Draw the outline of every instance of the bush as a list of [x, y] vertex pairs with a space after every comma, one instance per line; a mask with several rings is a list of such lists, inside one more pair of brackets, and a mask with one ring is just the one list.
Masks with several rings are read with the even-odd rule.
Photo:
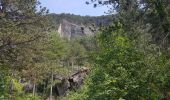
[[79, 100], [81, 97], [81, 100], [136, 100], [159, 100], [163, 98], [164, 96], [163, 94], [164, 88], [167, 88], [165, 84], [169, 83], [168, 79], [167, 79], [169, 75], [167, 70], [169, 66], [170, 65], [166, 64], [166, 59], [164, 56], [157, 53], [154, 48], [149, 45], [148, 44], [147, 50], [149, 51], [143, 50], [142, 50], [136, 46], [136, 43], [132, 41], [127, 37], [125, 32], [123, 31], [119, 25], [113, 27], [117, 27], [116, 30], [112, 30], [113, 28], [109, 30], [104, 30], [104, 33], [101, 34], [99, 38], [100, 46], [101, 49], [98, 55], [97, 53], [95, 56], [94, 66], [89, 79], [88, 80], [86, 84], [87, 88], [78, 93], [77, 93], [73, 96], [73, 100]]

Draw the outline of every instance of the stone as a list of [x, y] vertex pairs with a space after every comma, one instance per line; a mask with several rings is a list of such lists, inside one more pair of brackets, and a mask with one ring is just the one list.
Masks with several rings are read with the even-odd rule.
[[95, 33], [87, 27], [83, 25], [77, 25], [67, 21], [68, 20], [62, 20], [60, 24], [58, 30], [58, 34], [59, 32], [60, 37], [65, 38], [69, 40], [75, 38], [79, 38], [80, 37], [94, 35]]

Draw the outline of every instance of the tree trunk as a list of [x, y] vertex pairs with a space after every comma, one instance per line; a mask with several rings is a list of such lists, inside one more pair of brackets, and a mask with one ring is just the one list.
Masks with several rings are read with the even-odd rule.
[[71, 58], [71, 62], [72, 70], [74, 69], [74, 58]]
[[12, 78], [11, 76], [12, 80], [11, 78], [10, 82], [9, 86], [10, 84], [9, 89], [9, 100], [13, 99], [13, 94], [14, 86], [13, 82], [14, 70], [12, 72]]
[[11, 79], [10, 84], [10, 88], [9, 93], [10, 91], [9, 95], [10, 93], [9, 97], [9, 100], [11, 100], [13, 97], [13, 90], [14, 88], [13, 83], [13, 79]]
[[46, 86], [45, 88], [46, 85], [44, 83], [43, 90], [42, 100], [44, 100], [45, 94], [45, 90]]
[[35, 95], [35, 89], [36, 87], [34, 82], [33, 87], [33, 98]]
[[52, 83], [53, 85], [53, 72], [52, 70], [51, 77], [51, 82], [50, 95], [50, 100], [52, 100], [52, 94], [53, 88], [52, 90], [53, 86]]

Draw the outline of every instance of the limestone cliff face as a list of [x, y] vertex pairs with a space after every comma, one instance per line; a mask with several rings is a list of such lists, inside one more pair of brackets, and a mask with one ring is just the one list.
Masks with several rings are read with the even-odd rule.
[[77, 25], [73, 23], [71, 23], [66, 20], [62, 20], [59, 26], [58, 31], [59, 35], [63, 38], [65, 38], [69, 40], [73, 38], [79, 38], [77, 37], [87, 36], [94, 35], [94, 32], [87, 27], [83, 25]]

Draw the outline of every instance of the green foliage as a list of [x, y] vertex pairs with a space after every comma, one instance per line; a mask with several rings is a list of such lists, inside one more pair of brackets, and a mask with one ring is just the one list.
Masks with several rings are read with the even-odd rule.
[[42, 56], [44, 57], [45, 64], [46, 64], [49, 70], [48, 71], [49, 73], [52, 67], [53, 71], [59, 74], [60, 74], [64, 75], [63, 74], [68, 72], [67, 68], [65, 68], [67, 67], [62, 65], [62, 60], [66, 58], [68, 56], [69, 52], [69, 50], [68, 43], [64, 40], [59, 37], [58, 33], [54, 32], [51, 32], [48, 36], [47, 44], [46, 44], [43, 46], [44, 48]]
[[68, 51], [66, 47], [67, 47], [66, 41], [65, 41], [59, 37], [58, 33], [52, 32], [51, 32], [48, 37], [47, 43], [49, 44], [45, 45], [45, 50], [47, 51], [44, 51], [45, 56], [49, 56], [48, 57], [46, 57], [50, 59], [51, 56], [51, 59], [55, 59], [59, 58], [58, 59], [65, 56], [66, 55]]
[[24, 94], [26, 95], [22, 95], [15, 98], [18, 100], [41, 100], [41, 97], [37, 95], [33, 96], [31, 95], [33, 94]]
[[[163, 90], [161, 89], [165, 88], [165, 83], [170, 81], [168, 81], [166, 76], [168, 75], [169, 77], [169, 72], [165, 72], [165, 69], [168, 68], [165, 62], [165, 58], [162, 57], [156, 54], [155, 55], [155, 50], [150, 48], [150, 52], [146, 54], [146, 52], [137, 47], [135, 42], [131, 41], [121, 27], [121, 23], [120, 25], [119, 23], [114, 25], [113, 26], [110, 31], [109, 29], [105, 30], [101, 34], [99, 38], [100, 43], [99, 43], [101, 50], [100, 48], [99, 54], [95, 55], [96, 60], [94, 62], [94, 66], [89, 79], [88, 80], [86, 84], [87, 88], [84, 92], [82, 88], [82, 91], [80, 96], [77, 92], [73, 98], [73, 99], [74, 100], [74, 98], [84, 98], [84, 100], [116, 100], [121, 99], [132, 100], [138, 100], [142, 99], [151, 100], [158, 100], [162, 98], [163, 98]], [[116, 28], [116, 30], [112, 30], [112, 28]]]
[[7, 87], [6, 82], [7, 84], [7, 79], [4, 74], [0, 73], [0, 99], [4, 99], [7, 95], [8, 97], [7, 92]]
[[[0, 86], [0, 99], [2, 100], [6, 100], [10, 97], [9, 96], [10, 87], [9, 87], [12, 81], [13, 86], [13, 90], [12, 97], [13, 99], [22, 100], [23, 100], [23, 98], [27, 99], [27, 97], [24, 93], [23, 88], [23, 84], [19, 83], [18, 80], [15, 79], [9, 76], [5, 75], [5, 77], [2, 73], [0, 74], [2, 77], [0, 79], [1, 80], [0, 83], [1, 81]], [[38, 98], [37, 100], [39, 100]]]
[[[23, 90], [23, 85], [18, 80], [23, 77], [35, 84], [45, 84], [43, 91], [47, 90], [58, 83], [57, 79], [53, 81], [52, 77], [55, 74], [65, 77], [74, 69], [69, 66], [89, 66], [89, 62], [93, 66], [84, 86], [79, 90], [75, 92], [71, 92], [69, 96], [62, 99], [83, 100], [125, 100], [123, 99], [132, 100], [158, 100], [170, 96], [170, 84], [169, 86], [170, 78], [170, 64], [169, 59], [170, 59], [168, 47], [169, 43], [170, 11], [169, 4], [164, 4], [162, 0], [137, 0], [141, 2], [133, 0], [105, 0], [107, 1], [95, 0], [90, 1], [96, 6], [99, 5], [113, 5], [113, 10], [118, 12], [118, 13], [112, 25], [100, 28], [100, 33], [93, 37], [87, 37], [68, 41], [61, 39], [56, 32], [49, 32], [52, 22], [57, 28], [60, 20], [65, 19], [76, 24], [81, 24], [88, 25], [93, 23], [98, 26], [111, 24], [110, 16], [92, 17], [87, 16], [83, 17], [66, 14], [57, 15], [53, 14], [45, 16], [48, 11], [44, 8], [40, 8], [38, 12], [36, 8], [40, 6], [38, 0], [1, 0], [0, 3], [0, 76], [0, 99], [5, 100], [11, 95], [11, 99], [24, 100], [28, 99], [38, 100], [43, 99], [37, 95], [33, 96], [31, 93], [25, 94]], [[47, 95], [50, 94], [46, 92]], [[12, 83], [13, 89], [11, 86]]]
[[83, 45], [80, 44], [79, 41], [73, 40], [72, 41], [71, 40], [69, 44], [70, 48], [70, 54], [68, 54], [72, 57], [76, 57], [74, 58], [79, 57], [84, 57], [87, 55], [85, 53], [86, 51]]
[[37, 49], [36, 46], [41, 40], [45, 35], [47, 33], [43, 30], [45, 30], [49, 29], [48, 23], [48, 19], [47, 19], [42, 15], [46, 13], [46, 10], [42, 7], [39, 12], [35, 9], [40, 6], [37, 0], [30, 0], [32, 1], [24, 0], [16, 0], [12, 1], [6, 0], [1, 0], [0, 3], [0, 13], [1, 11], [0, 20], [0, 45], [0, 49], [1, 53], [0, 58], [0, 63], [9, 67], [13, 66], [12, 68], [20, 69], [25, 67], [27, 65], [26, 61], [31, 63], [33, 54], [29, 55], [28, 53], [33, 53], [34, 50]]
[[[0, 69], [2, 69], [0, 72], [1, 79], [0, 86], [3, 89], [0, 89], [0, 95], [4, 98], [8, 98], [9, 94], [13, 94], [16, 98], [20, 96], [20, 94], [24, 93], [22, 84], [21, 84], [17, 81], [21, 78], [23, 70], [25, 71], [29, 69], [29, 71], [33, 69], [35, 69], [35, 62], [37, 62], [37, 58], [41, 56], [40, 53], [40, 45], [42, 45], [42, 41], [44, 43], [45, 38], [44, 38], [49, 30], [49, 23], [44, 14], [47, 14], [48, 11], [44, 8], [41, 7], [38, 12], [36, 8], [39, 8], [39, 2], [36, 0], [1, 0], [0, 3], [0, 56]], [[32, 73], [39, 72], [36, 68]], [[12, 83], [14, 87], [13, 91], [11, 85]], [[31, 80], [32, 77], [27, 78]]]

